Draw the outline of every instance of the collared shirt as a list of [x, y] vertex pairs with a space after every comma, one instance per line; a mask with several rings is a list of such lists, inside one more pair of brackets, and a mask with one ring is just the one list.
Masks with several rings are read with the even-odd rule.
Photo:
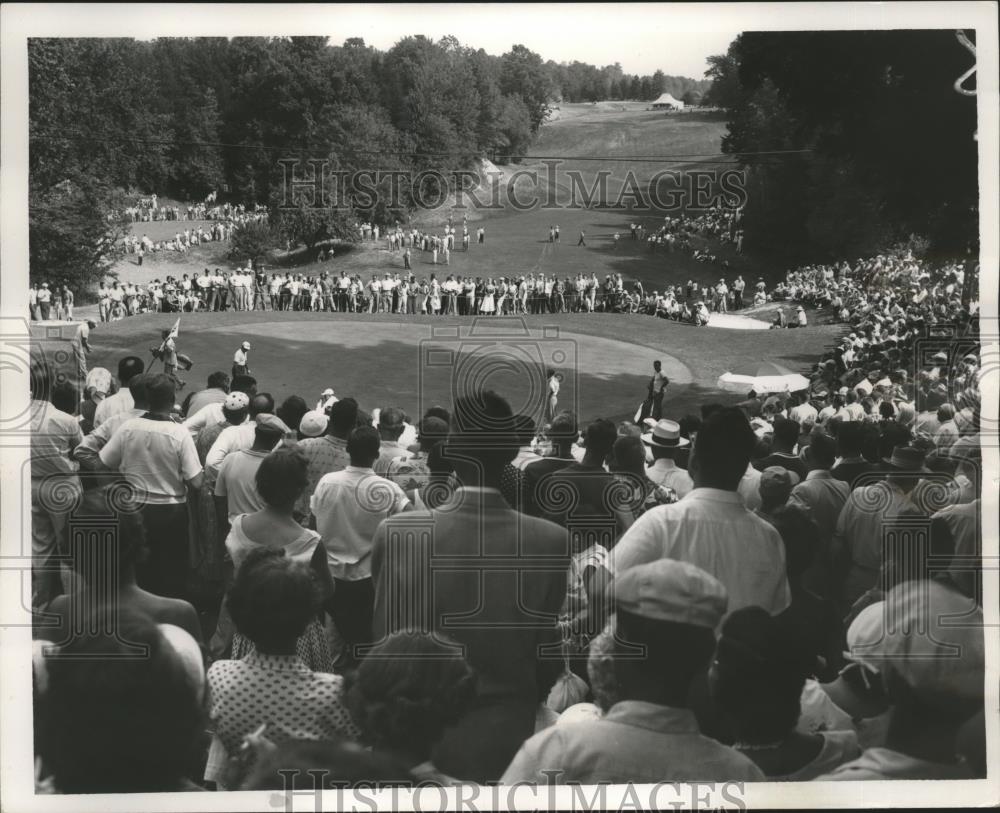
[[29, 408], [31, 417], [30, 421], [31, 477], [35, 480], [58, 475], [73, 475], [73, 481], [77, 481], [78, 464], [70, 457], [84, 437], [78, 420], [71, 415], [61, 411], [47, 401], [32, 399]]
[[169, 420], [160, 420], [138, 417], [125, 422], [114, 433], [100, 452], [100, 460], [109, 468], [118, 470], [141, 483], [145, 490], [141, 501], [150, 504], [175, 504], [187, 502], [185, 482], [196, 477], [202, 470], [192, 437], [182, 426]]
[[751, 760], [736, 751], [700, 734], [693, 712], [637, 700], [625, 700], [617, 703], [600, 719], [547, 728], [527, 740], [521, 747], [501, 779], [502, 785], [522, 781], [543, 784], [553, 781], [551, 771], [560, 772], [553, 778], [556, 783], [654, 783], [664, 781], [764, 781], [764, 775]]
[[646, 468], [647, 477], [656, 484], [666, 486], [674, 491], [680, 500], [694, 489], [693, 481], [687, 471], [677, 466], [673, 459], [661, 458], [654, 461], [654, 463]]
[[223, 411], [223, 402], [213, 402], [203, 407], [196, 412], [189, 411], [189, 417], [181, 424], [190, 431], [193, 435], [197, 435], [200, 430], [211, 425], [226, 421], [225, 415]]
[[195, 415], [203, 408], [207, 405], [216, 403], [221, 404], [226, 400], [227, 394], [225, 391], [219, 388], [207, 388], [192, 395], [187, 408], [187, 414], [191, 416]]
[[383, 520], [405, 509], [409, 504], [408, 498], [396, 483], [375, 474], [372, 469], [348, 465], [343, 471], [327, 474], [320, 480], [310, 502], [311, 511], [316, 518], [316, 527], [322, 538], [331, 572], [335, 578], [352, 581], [371, 577], [371, 552], [374, 533]]
[[346, 450], [346, 440], [330, 435], [326, 435], [316, 438], [309, 438], [299, 441], [295, 448], [306, 458], [308, 483], [296, 504], [295, 515], [301, 519], [308, 519], [310, 512], [310, 500], [321, 478], [328, 473], [344, 470], [350, 463], [350, 457]]
[[128, 411], [134, 409], [134, 401], [131, 393], [128, 388], [123, 386], [118, 392], [101, 400], [98, 404], [95, 411], [93, 423], [95, 428], [100, 426], [104, 421], [109, 419], [113, 414]]
[[145, 414], [145, 410], [140, 408], [134, 408], [124, 412], [117, 412], [103, 422], [90, 433], [84, 437], [73, 453], [73, 458], [86, 467], [93, 469], [99, 461], [99, 454], [101, 450], [108, 442], [113, 434], [122, 424], [131, 419]]
[[696, 488], [677, 503], [652, 509], [641, 516], [616, 545], [611, 554], [612, 573], [619, 574], [631, 567], [664, 558], [687, 562], [701, 568], [719, 580], [727, 588], [729, 612], [751, 605], [761, 606], [774, 616], [782, 612], [790, 603], [783, 541], [774, 527], [747, 509], [738, 493], [712, 488]]
[[296, 656], [265, 655], [253, 650], [240, 660], [220, 660], [212, 664], [207, 673], [210, 701], [210, 715], [216, 726], [216, 733], [229, 754], [237, 754], [245, 737], [267, 722], [266, 738], [277, 743], [298, 739], [321, 740], [341, 737], [358, 738], [359, 732], [343, 702], [344, 695], [343, 678], [330, 673], [313, 672]]
[[229, 523], [239, 514], [253, 513], [264, 508], [266, 504], [256, 488], [255, 477], [261, 463], [269, 452], [246, 449], [227, 455], [223, 460], [218, 470], [214, 492], [215, 496], [227, 498]]
[[808, 473], [805, 479], [793, 488], [788, 502], [796, 502], [806, 507], [827, 539], [835, 526], [851, 490], [848, 484], [833, 477], [829, 470], [813, 470]]
[[238, 426], [227, 426], [218, 436], [206, 456], [205, 467], [207, 471], [218, 472], [220, 466], [227, 455], [236, 451], [248, 449], [253, 445], [255, 439], [256, 423], [249, 421]]

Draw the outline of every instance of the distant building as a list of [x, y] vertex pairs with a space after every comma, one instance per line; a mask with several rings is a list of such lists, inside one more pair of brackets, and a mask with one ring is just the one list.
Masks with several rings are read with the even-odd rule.
[[684, 110], [684, 103], [678, 100], [668, 93], [663, 93], [659, 98], [653, 101], [651, 105], [653, 109], [659, 109], [668, 110], [672, 109], [677, 110]]

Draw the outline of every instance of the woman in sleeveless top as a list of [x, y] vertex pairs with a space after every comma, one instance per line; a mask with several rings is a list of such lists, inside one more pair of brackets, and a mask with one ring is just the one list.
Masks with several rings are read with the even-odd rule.
[[[262, 461], [256, 476], [256, 488], [267, 505], [259, 511], [234, 517], [226, 543], [236, 573], [251, 550], [260, 547], [281, 548], [288, 558], [310, 564], [325, 598], [333, 588], [325, 553], [319, 534], [298, 524], [293, 517], [293, 507], [307, 484], [307, 465], [305, 459], [293, 449], [281, 449], [271, 454]], [[310, 623], [296, 644], [296, 653], [309, 668], [315, 671], [332, 672], [334, 660], [322, 621], [322, 615], [318, 615]], [[253, 644], [238, 632], [234, 632], [231, 659], [240, 659], [253, 650]]]

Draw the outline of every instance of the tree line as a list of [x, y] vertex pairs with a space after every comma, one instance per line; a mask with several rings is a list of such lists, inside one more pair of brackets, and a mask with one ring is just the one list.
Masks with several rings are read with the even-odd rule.
[[[747, 32], [734, 39], [726, 53], [710, 57], [706, 75], [713, 81], [704, 102], [727, 109], [728, 127], [722, 149], [739, 157], [748, 174], [744, 225], [748, 250], [809, 262], [869, 256], [897, 245], [910, 245], [948, 256], [978, 254], [978, 153], [976, 140], [977, 100], [957, 94], [952, 83], [971, 66], [970, 55], [947, 30], [893, 30], [889, 31]], [[807, 150], [796, 154], [761, 156], [755, 152]]]
[[[436, 42], [419, 35], [404, 38], [383, 53], [355, 37], [333, 46], [326, 37], [113, 39], [34, 39], [29, 42], [30, 226], [31, 274], [84, 287], [99, 278], [114, 258], [112, 248], [125, 226], [116, 215], [136, 194], [153, 192], [181, 200], [199, 200], [215, 189], [220, 199], [251, 204], [284, 202], [282, 160], [323, 160], [330, 174], [371, 168], [415, 174], [433, 168], [445, 174], [468, 167], [491, 149], [502, 161], [526, 152], [553, 102], [633, 97], [651, 100], [667, 89], [675, 95], [705, 90], [707, 83], [657, 73], [649, 77], [626, 76], [619, 66], [559, 65], [518, 44], [499, 57], [465, 46], [450, 35]], [[298, 209], [282, 209], [273, 223], [276, 237], [312, 246], [325, 239], [349, 235], [354, 217], [388, 221], [401, 216], [413, 200], [404, 187], [396, 210], [389, 210], [386, 195], [348, 211], [318, 211], [302, 202]]]

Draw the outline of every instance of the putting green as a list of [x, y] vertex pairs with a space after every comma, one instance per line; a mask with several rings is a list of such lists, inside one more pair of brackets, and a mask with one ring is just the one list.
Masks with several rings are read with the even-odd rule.
[[652, 359], [658, 358], [673, 385], [689, 385], [694, 379], [688, 366], [670, 354], [637, 351], [635, 344], [571, 331], [555, 326], [537, 327], [516, 319], [479, 319], [474, 324], [437, 326], [429, 322], [261, 321], [245, 329], [232, 325], [202, 328], [193, 340], [209, 343], [211, 350], [195, 356], [200, 366], [224, 369], [241, 340], [251, 340], [250, 366], [256, 376], [269, 387], [284, 391], [295, 367], [325, 364], [325, 371], [309, 377], [311, 389], [302, 395], [318, 394], [329, 385], [340, 395], [355, 395], [365, 408], [397, 404], [418, 415], [434, 404], [450, 405], [459, 395], [479, 389], [494, 389], [509, 399], [514, 410], [538, 418], [547, 392], [547, 370], [555, 370], [560, 378], [559, 407], [590, 415], [618, 416], [639, 404], [652, 369]]
[[[261, 387], [279, 400], [296, 393], [313, 406], [325, 387], [333, 387], [339, 396], [354, 396], [365, 410], [390, 404], [400, 406], [413, 417], [434, 403], [451, 407], [456, 396], [475, 387], [491, 387], [507, 397], [515, 410], [538, 417], [545, 399], [545, 369], [555, 368], [562, 377], [558, 406], [575, 410], [583, 421], [600, 416], [615, 420], [631, 418], [644, 398], [654, 359], [660, 359], [671, 382], [665, 394], [666, 415], [678, 419], [709, 401], [734, 402], [740, 398], [717, 390], [714, 384], [722, 373], [756, 365], [765, 358], [804, 374], [843, 329], [832, 325], [792, 331], [734, 330], [693, 327], [646, 316], [555, 314], [522, 319], [307, 313], [261, 311], [250, 313], [183, 314], [177, 348], [194, 360], [195, 366], [186, 376], [189, 390], [202, 388], [212, 370], [230, 371], [234, 352], [242, 340], [251, 341], [250, 366]], [[149, 349], [178, 317], [170, 314], [149, 314], [98, 327], [91, 333], [88, 366], [115, 370], [123, 355], [135, 354], [152, 364]]]

